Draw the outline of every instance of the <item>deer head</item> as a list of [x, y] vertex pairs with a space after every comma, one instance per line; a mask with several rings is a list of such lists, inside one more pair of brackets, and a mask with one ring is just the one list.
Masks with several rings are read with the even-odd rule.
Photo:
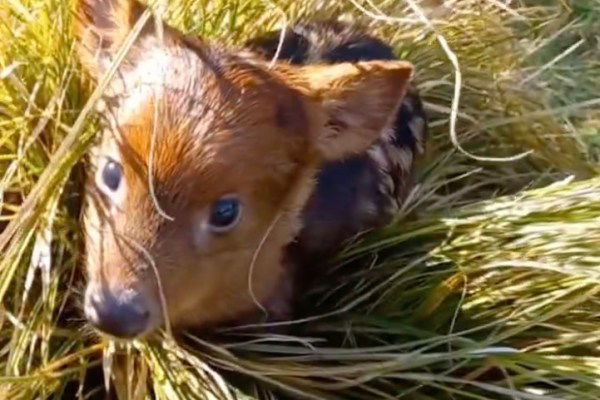
[[[301, 228], [299, 216], [313, 189], [313, 180], [322, 162], [344, 158], [365, 151], [389, 128], [404, 95], [413, 69], [409, 63], [395, 61], [296, 67], [281, 62], [270, 69], [267, 62], [244, 52], [236, 53], [187, 36], [151, 18], [132, 44], [105, 91], [98, 110], [103, 121], [97, 144], [91, 151], [84, 218], [86, 271], [88, 279], [85, 297], [85, 315], [98, 329], [121, 338], [148, 334], [168, 321], [176, 328], [199, 327], [231, 321], [273, 303], [286, 276], [283, 261], [284, 250]], [[143, 6], [132, 0], [81, 0], [78, 5], [76, 29], [81, 62], [92, 79], [99, 80], [109, 69], [139, 17], [145, 12]], [[156, 24], [161, 24], [162, 35], [157, 33]]]

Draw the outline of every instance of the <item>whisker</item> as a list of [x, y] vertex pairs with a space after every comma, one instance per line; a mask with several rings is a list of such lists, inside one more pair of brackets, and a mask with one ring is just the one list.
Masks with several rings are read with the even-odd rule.
[[154, 274], [157, 282], [158, 289], [160, 301], [165, 323], [165, 328], [169, 336], [173, 337], [167, 305], [166, 297], [164, 293], [164, 289], [160, 275], [155, 261], [153, 257], [147, 249], [141, 244], [136, 241], [132, 238], [125, 235], [121, 235], [124, 239], [128, 241], [130, 245], [132, 245], [144, 256], [152, 268]]

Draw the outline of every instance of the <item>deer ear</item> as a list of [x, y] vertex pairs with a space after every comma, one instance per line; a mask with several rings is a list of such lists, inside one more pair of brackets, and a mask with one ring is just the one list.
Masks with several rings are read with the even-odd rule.
[[310, 96], [316, 99], [318, 103], [316, 131], [312, 132], [314, 146], [323, 159], [328, 160], [340, 159], [365, 151], [379, 138], [386, 133], [395, 119], [402, 100], [408, 88], [413, 69], [410, 63], [398, 61], [369, 61], [371, 62], [348, 63], [320, 66], [308, 66], [301, 69], [302, 80], [308, 83]]
[[[132, 28], [145, 9], [137, 0], [77, 0], [75, 32], [78, 42], [78, 51], [81, 62], [88, 71], [94, 78], [98, 78], [109, 66], [112, 58], [117, 52]], [[144, 28], [143, 34], [150, 31], [150, 24]]]

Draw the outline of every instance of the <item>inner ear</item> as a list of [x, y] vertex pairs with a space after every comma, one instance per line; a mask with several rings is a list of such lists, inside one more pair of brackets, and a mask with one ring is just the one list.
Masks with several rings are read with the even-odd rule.
[[278, 126], [283, 129], [287, 129], [294, 126], [293, 125], [295, 117], [294, 112], [287, 104], [277, 104], [275, 112], [275, 121]]
[[315, 99], [319, 105], [318, 120], [312, 139], [317, 152], [326, 160], [342, 159], [365, 151], [378, 139], [388, 132], [396, 116], [403, 98], [409, 86], [413, 68], [412, 64], [400, 61], [370, 61], [372, 62], [348, 63], [332, 65], [304, 67], [301, 72], [309, 88], [309, 95]]
[[[98, 77], [110, 64], [111, 59], [120, 49], [132, 28], [145, 10], [144, 6], [136, 0], [77, 0], [75, 34], [77, 38], [78, 52], [81, 61], [84, 66], [93, 77]], [[151, 32], [152, 25], [148, 22], [142, 31], [142, 35]]]
[[304, 135], [309, 128], [309, 122], [306, 108], [301, 99], [295, 92], [277, 101], [275, 111], [275, 122], [280, 128], [292, 133], [294, 135], [300, 136]]

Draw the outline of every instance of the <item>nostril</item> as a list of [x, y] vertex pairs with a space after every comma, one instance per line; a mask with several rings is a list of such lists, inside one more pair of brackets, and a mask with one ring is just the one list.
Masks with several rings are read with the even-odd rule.
[[86, 300], [85, 311], [87, 320], [98, 329], [108, 334], [123, 338], [130, 338], [138, 336], [144, 333], [148, 330], [150, 319], [150, 312], [143, 298], [138, 294], [132, 295], [126, 292], [116, 294], [105, 291], [103, 291], [101, 296], [95, 295], [89, 296]]

